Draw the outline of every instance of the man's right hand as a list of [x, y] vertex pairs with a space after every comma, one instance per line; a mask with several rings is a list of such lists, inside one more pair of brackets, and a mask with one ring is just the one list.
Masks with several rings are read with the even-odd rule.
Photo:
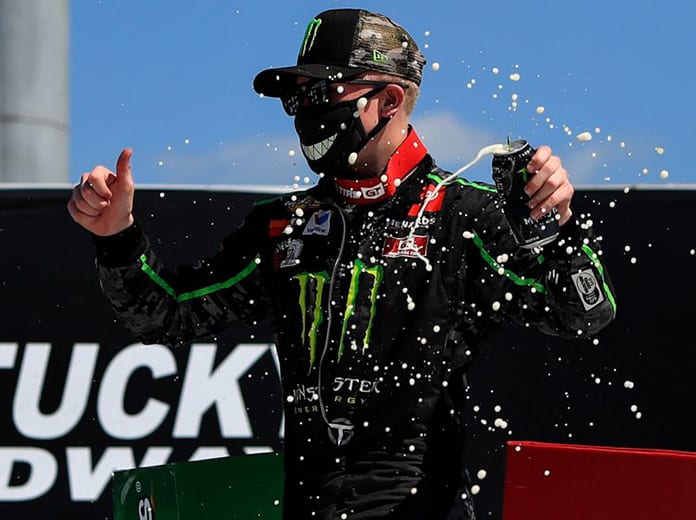
[[68, 204], [68, 210], [74, 221], [93, 233], [100, 236], [107, 236], [116, 234], [132, 225], [134, 221], [132, 213], [135, 186], [132, 178], [130, 162], [133, 150], [126, 148], [121, 153], [117, 161], [116, 174], [103, 166], [97, 166], [91, 172], [82, 174], [80, 183], [73, 189], [72, 196]]

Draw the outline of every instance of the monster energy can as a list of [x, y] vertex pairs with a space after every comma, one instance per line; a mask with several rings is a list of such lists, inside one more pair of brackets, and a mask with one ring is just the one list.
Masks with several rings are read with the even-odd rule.
[[531, 217], [528, 204], [529, 198], [523, 190], [530, 176], [527, 165], [536, 151], [524, 140], [515, 140], [505, 145], [506, 151], [494, 152], [492, 162], [492, 174], [498, 193], [503, 205], [503, 211], [517, 242], [521, 247], [528, 248], [538, 247], [553, 241], [558, 236], [559, 230], [556, 208], [536, 220]]

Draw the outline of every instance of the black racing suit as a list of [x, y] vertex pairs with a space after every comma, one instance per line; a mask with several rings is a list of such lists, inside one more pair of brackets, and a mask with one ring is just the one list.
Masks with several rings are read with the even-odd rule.
[[493, 186], [458, 180], [443, 186], [418, 219], [425, 195], [447, 175], [427, 155], [389, 200], [371, 205], [345, 204], [329, 178], [308, 190], [258, 203], [237, 231], [228, 236], [217, 253], [194, 266], [182, 266], [172, 272], [162, 265], [137, 224], [116, 236], [96, 239], [98, 272], [104, 290], [116, 312], [139, 339], [146, 343], [179, 344], [217, 333], [234, 320], [254, 321], [272, 316], [281, 368], [285, 415], [285, 466], [284, 516], [287, 520], [370, 519], [473, 519], [474, 515], [463, 459], [463, 376], [483, 332], [505, 319], [569, 338], [590, 337], [614, 318], [615, 305], [610, 282], [591, 228], [572, 220], [561, 228], [561, 237], [540, 252], [517, 248], [497, 202]]

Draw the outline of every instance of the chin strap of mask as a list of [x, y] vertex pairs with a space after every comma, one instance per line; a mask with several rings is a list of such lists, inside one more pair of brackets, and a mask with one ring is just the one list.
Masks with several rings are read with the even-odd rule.
[[373, 138], [391, 121], [391, 117], [382, 117], [378, 122], [376, 126], [368, 133], [367, 133], [365, 137], [360, 144], [359, 148], [356, 151], [356, 153], [361, 151], [369, 142]]

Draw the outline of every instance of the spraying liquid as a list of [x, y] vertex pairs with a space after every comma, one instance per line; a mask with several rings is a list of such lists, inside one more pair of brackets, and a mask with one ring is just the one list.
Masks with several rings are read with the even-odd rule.
[[[416, 222], [420, 222], [426, 207], [430, 201], [436, 198], [439, 191], [442, 186], [450, 182], [475, 164], [485, 156], [500, 153], [505, 153], [508, 149], [508, 145], [504, 144], [491, 144], [480, 149], [473, 160], [463, 166], [439, 182], [431, 192], [427, 193], [421, 205], [420, 209], [416, 218]], [[426, 264], [426, 270], [431, 271], [432, 267], [428, 259], [420, 253], [414, 239], [415, 225], [411, 229], [407, 238], [407, 244], [411, 250], [415, 252], [416, 256]]]

